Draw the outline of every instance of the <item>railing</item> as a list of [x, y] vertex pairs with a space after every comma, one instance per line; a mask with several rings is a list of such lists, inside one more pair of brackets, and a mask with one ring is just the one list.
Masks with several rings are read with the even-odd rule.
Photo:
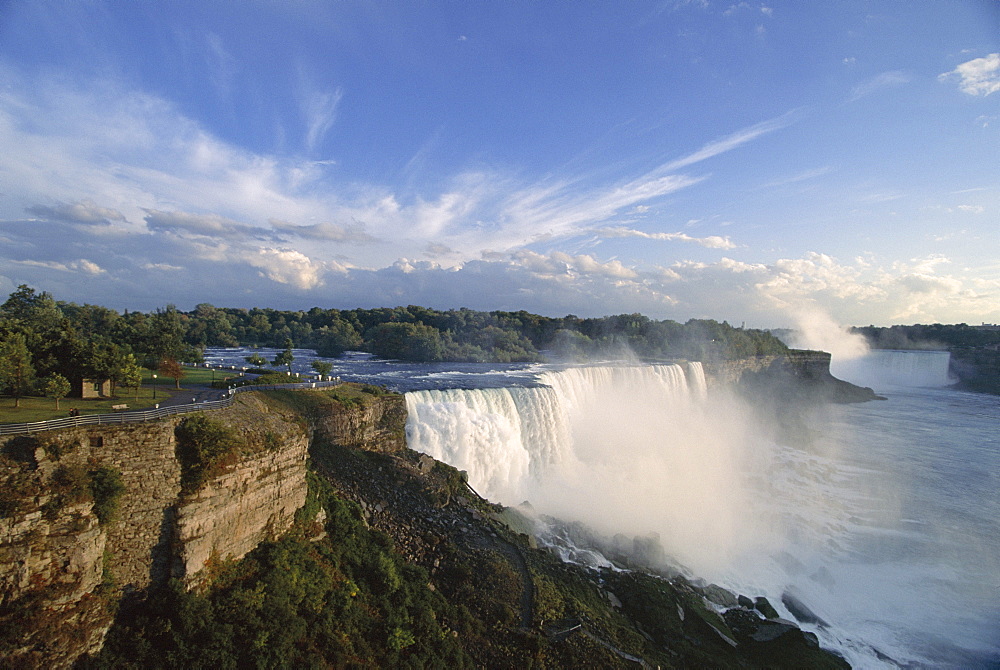
[[144, 422], [158, 419], [177, 414], [222, 409], [230, 406], [236, 394], [248, 391], [303, 390], [336, 386], [340, 383], [339, 378], [333, 381], [325, 381], [270, 385], [248, 385], [232, 388], [227, 397], [218, 400], [176, 405], [148, 410], [135, 410], [106, 414], [97, 414], [18, 424], [0, 424], [0, 435], [12, 435], [62, 429], [88, 425], [107, 425]]

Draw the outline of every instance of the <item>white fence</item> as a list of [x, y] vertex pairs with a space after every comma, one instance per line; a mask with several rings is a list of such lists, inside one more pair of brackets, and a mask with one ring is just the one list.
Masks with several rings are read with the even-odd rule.
[[235, 394], [248, 391], [293, 390], [304, 390], [336, 386], [340, 383], [339, 378], [333, 381], [272, 385], [248, 385], [235, 388], [228, 392], [229, 396], [219, 400], [171, 406], [147, 410], [135, 410], [104, 414], [70, 417], [45, 421], [16, 424], [0, 424], [0, 435], [10, 435], [62, 429], [88, 425], [106, 425], [145, 422], [176, 414], [222, 409], [231, 405]]

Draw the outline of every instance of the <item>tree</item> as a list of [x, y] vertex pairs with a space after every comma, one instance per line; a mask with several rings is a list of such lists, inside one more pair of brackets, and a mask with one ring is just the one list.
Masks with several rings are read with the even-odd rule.
[[329, 362], [325, 361], [318, 360], [314, 360], [311, 364], [312, 369], [316, 371], [319, 375], [324, 376], [329, 375], [333, 368], [333, 364]]
[[244, 358], [245, 361], [256, 367], [260, 367], [267, 364], [267, 359], [259, 353], [256, 352], [251, 355]]
[[71, 387], [70, 382], [64, 377], [57, 373], [53, 373], [46, 378], [44, 386], [44, 392], [46, 396], [55, 400], [55, 406], [58, 411], [59, 405], [60, 399], [64, 398], [70, 393]]
[[19, 407], [20, 398], [30, 392], [34, 384], [35, 376], [31, 355], [28, 349], [25, 336], [20, 333], [12, 333], [0, 345], [0, 387], [6, 388], [15, 399], [15, 407]]
[[118, 382], [122, 387], [134, 389], [136, 401], [138, 399], [139, 391], [143, 377], [141, 367], [133, 361], [118, 371]]
[[159, 368], [159, 371], [163, 376], [173, 378], [175, 381], [175, 388], [180, 390], [180, 380], [185, 376], [185, 371], [182, 365], [174, 358], [166, 358], [161, 361]]
[[285, 349], [275, 357], [271, 364], [276, 367], [283, 365], [287, 366], [288, 374], [291, 375], [291, 365], [294, 360], [294, 357], [292, 349], [292, 343], [291, 339], [285, 339]]

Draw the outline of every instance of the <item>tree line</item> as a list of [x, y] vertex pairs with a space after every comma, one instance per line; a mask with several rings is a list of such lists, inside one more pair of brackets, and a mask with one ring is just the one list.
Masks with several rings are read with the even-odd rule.
[[291, 346], [316, 350], [319, 356], [333, 358], [351, 350], [370, 352], [380, 357], [412, 361], [535, 362], [552, 358], [583, 360], [628, 356], [651, 359], [719, 360], [783, 353], [787, 347], [767, 331], [739, 328], [712, 320], [692, 319], [683, 324], [671, 320], [657, 321], [637, 313], [597, 318], [547, 317], [522, 311], [477, 311], [465, 308], [442, 311], [417, 306], [344, 310], [315, 307], [305, 312], [262, 308], [219, 308], [205, 302], [186, 312], [169, 305], [150, 312], [122, 312], [96, 305], [57, 301], [52, 295], [21, 284], [0, 307], [0, 390], [16, 398], [40, 392], [58, 398], [68, 394], [68, 384], [83, 379], [109, 379], [115, 388], [139, 386], [143, 368], [179, 379], [181, 362], [199, 363], [204, 347], [267, 346], [290, 350]]

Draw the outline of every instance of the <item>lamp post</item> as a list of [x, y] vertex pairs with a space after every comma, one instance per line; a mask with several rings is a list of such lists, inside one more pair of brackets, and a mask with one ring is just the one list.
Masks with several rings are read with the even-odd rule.
[[154, 399], [156, 399], [156, 383], [157, 375], [152, 373], [153, 398]]

